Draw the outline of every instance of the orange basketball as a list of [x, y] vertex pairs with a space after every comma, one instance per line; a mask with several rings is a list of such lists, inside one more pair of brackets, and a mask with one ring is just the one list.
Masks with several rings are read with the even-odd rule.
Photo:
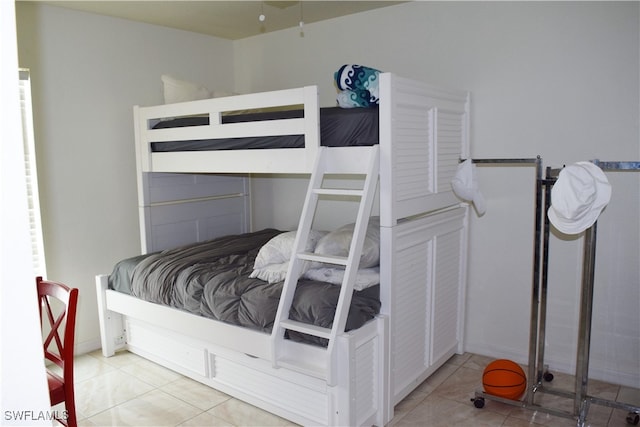
[[526, 375], [520, 366], [516, 363], [510, 360], [504, 359], [498, 359], [488, 364], [484, 370], [482, 378], [483, 387], [486, 393], [508, 399], [517, 400], [523, 395], [526, 389]]

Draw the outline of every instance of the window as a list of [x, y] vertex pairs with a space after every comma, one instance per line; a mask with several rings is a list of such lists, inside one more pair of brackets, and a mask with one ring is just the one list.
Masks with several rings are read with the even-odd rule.
[[37, 179], [36, 159], [34, 138], [32, 108], [30, 77], [28, 70], [21, 69], [19, 82], [20, 86], [20, 98], [24, 141], [25, 163], [25, 180], [27, 191], [31, 240], [32, 260], [35, 275], [46, 277], [46, 267], [44, 249]]

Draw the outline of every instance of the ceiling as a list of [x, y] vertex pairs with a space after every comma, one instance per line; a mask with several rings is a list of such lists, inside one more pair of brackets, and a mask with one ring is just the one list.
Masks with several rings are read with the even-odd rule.
[[[287, 28], [298, 27], [300, 20], [307, 24], [397, 4], [403, 1], [246, 1], [242, 0], [230, 1], [195, 1], [185, 0], [163, 1], [49, 1], [41, 0], [40, 2], [55, 6], [169, 27], [234, 40], [240, 39]], [[264, 21], [259, 20], [260, 15], [264, 15]]]

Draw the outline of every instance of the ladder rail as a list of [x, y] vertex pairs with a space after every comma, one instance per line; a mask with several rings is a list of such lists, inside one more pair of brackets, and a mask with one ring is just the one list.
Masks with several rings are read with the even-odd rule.
[[348, 314], [350, 309], [354, 286], [359, 268], [361, 256], [369, 221], [379, 174], [379, 151], [376, 149], [371, 152], [372, 159], [370, 159], [368, 172], [366, 176], [363, 191], [363, 197], [360, 202], [349, 251], [348, 259], [337, 304], [327, 349], [328, 355], [327, 360], [327, 382], [331, 385], [337, 383], [338, 370], [335, 363], [331, 363], [335, 355], [335, 348], [337, 340], [337, 336], [345, 331]]
[[378, 179], [379, 161], [378, 150], [373, 150], [371, 154], [374, 158], [369, 163], [369, 169], [365, 179], [363, 191], [363, 198], [360, 203], [357, 215], [349, 251], [347, 263], [335, 314], [329, 346], [329, 352], [331, 353], [333, 345], [338, 334], [344, 332], [349, 310], [355, 282], [359, 268], [360, 260], [370, 217], [375, 191]]
[[[285, 359], [281, 349], [286, 330], [297, 331], [328, 340], [324, 361], [324, 369], [317, 370], [330, 386], [337, 383], [337, 369], [332, 362], [335, 356], [337, 338], [345, 329], [358, 270], [379, 176], [379, 145], [369, 147], [357, 147], [359, 155], [356, 164], [348, 160], [354, 158], [344, 155], [344, 148], [322, 147], [318, 154], [308, 188], [297, 231], [292, 254], [273, 326], [271, 338], [273, 367], [278, 367], [281, 359], [283, 365], [295, 370], [295, 365], [290, 358]], [[288, 319], [303, 265], [311, 261], [345, 266], [345, 270], [331, 328], [325, 328]], [[314, 254], [305, 251], [320, 197], [324, 195], [355, 197], [360, 200], [347, 258]], [[324, 176], [333, 174], [364, 175], [364, 182], [361, 190], [323, 188]]]
[[283, 287], [277, 310], [271, 337], [273, 361], [274, 366], [278, 356], [277, 354], [278, 340], [284, 337], [285, 328], [282, 327], [282, 322], [290, 317], [288, 311], [292, 305], [298, 278], [300, 275], [302, 267], [301, 263], [293, 262], [296, 254], [304, 251], [309, 236], [313, 221], [313, 214], [320, 195], [312, 190], [322, 184], [323, 174], [316, 172], [322, 168], [323, 157], [321, 153], [325, 149], [321, 147], [320, 152], [316, 158], [315, 164], [308, 187], [307, 194], [302, 210], [299, 224], [293, 246], [293, 255], [288, 267], [287, 273]]

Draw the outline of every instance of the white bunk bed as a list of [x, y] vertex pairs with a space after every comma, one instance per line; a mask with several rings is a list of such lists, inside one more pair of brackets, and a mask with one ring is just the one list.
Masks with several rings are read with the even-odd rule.
[[[144, 301], [108, 288], [108, 274], [96, 277], [103, 355], [109, 356], [122, 347], [224, 392], [297, 423], [308, 425], [384, 425], [392, 419], [394, 406], [455, 353], [462, 351], [466, 256], [467, 209], [453, 195], [450, 185], [460, 158], [468, 157], [469, 99], [467, 92], [442, 89], [386, 73], [380, 75], [379, 140], [380, 282], [380, 314], [360, 328], [337, 334], [330, 357], [319, 363], [320, 368], [306, 369], [307, 362], [317, 360], [316, 346], [275, 339], [270, 335]], [[320, 117], [316, 87], [302, 88], [134, 109], [142, 249], [146, 253], [223, 235], [251, 231], [250, 181], [246, 173], [310, 173], [320, 150]], [[151, 142], [256, 136], [304, 135], [304, 147], [251, 150], [153, 152]], [[302, 104], [304, 118], [222, 124], [222, 112]], [[154, 130], [160, 118], [209, 115], [209, 125]], [[363, 151], [354, 148], [336, 148], [345, 164], [357, 163]], [[284, 366], [275, 359], [284, 346], [294, 359]]]

